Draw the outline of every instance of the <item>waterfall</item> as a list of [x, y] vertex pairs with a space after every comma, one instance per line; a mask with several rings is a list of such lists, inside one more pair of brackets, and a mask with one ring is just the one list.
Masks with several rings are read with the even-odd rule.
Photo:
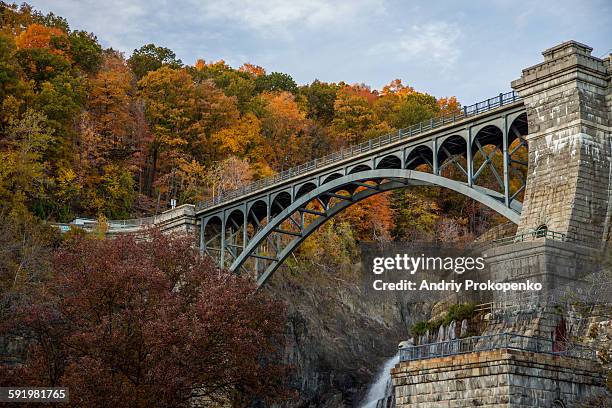
[[390, 371], [399, 361], [399, 354], [398, 354], [386, 361], [383, 367], [378, 374], [374, 382], [369, 387], [366, 396], [359, 406], [362, 408], [395, 408], [394, 390], [392, 384]]

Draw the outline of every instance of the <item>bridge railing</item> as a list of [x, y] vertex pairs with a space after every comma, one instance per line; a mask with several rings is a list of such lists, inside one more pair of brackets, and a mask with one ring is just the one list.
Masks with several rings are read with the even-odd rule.
[[[156, 217], [152, 216], [150, 217], [146, 217], [133, 219], [115, 220], [107, 220], [106, 222], [109, 232], [119, 231], [140, 228], [153, 225]], [[81, 228], [87, 231], [91, 231], [97, 228], [99, 224], [99, 221], [95, 219], [86, 219], [78, 217], [76, 222], [74, 221], [70, 223], [51, 223], [64, 232], [68, 232], [72, 226]]]
[[566, 341], [554, 341], [546, 338], [526, 336], [513, 333], [501, 333], [499, 334], [470, 337], [435, 343], [412, 346], [400, 349], [400, 361], [412, 361], [470, 353], [500, 349], [506, 349], [532, 352], [590, 360], [596, 361], [596, 350]]
[[396, 132], [377, 137], [357, 145], [352, 145], [341, 150], [296, 166], [272, 176], [264, 178], [248, 184], [240, 188], [224, 192], [213, 198], [198, 203], [197, 210], [201, 210], [261, 189], [313, 170], [396, 142], [402, 139], [410, 138], [431, 130], [495, 109], [502, 106], [514, 103], [520, 100], [519, 95], [513, 91], [496, 96], [469, 106], [463, 106], [457, 114], [445, 115], [427, 120], [406, 128], [400, 129]]
[[539, 238], [545, 238], [560, 241], [567, 241], [567, 237], [566, 234], [546, 229], [535, 230], [529, 231], [519, 234], [501, 238], [499, 239], [493, 240], [493, 243], [497, 245], [505, 245], [515, 243], [517, 242], [532, 241]]

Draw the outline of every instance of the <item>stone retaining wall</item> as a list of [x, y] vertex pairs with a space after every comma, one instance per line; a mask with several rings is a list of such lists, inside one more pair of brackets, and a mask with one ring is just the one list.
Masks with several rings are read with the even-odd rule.
[[395, 387], [396, 408], [405, 408], [494, 407], [518, 408], [538, 407], [554, 407], [557, 400], [565, 404], [556, 406], [574, 407], [604, 392], [604, 374], [597, 362], [512, 350], [501, 349], [491, 351], [481, 352], [424, 360], [399, 363], [392, 371], [392, 380]]

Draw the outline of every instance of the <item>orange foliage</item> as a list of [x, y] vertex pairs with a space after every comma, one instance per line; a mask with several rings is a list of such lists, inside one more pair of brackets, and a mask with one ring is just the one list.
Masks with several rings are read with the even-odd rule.
[[261, 122], [253, 113], [246, 113], [235, 125], [224, 128], [213, 134], [212, 139], [218, 145], [222, 153], [234, 155], [240, 158], [246, 158], [253, 163], [263, 159], [262, 149], [263, 141], [261, 135]]
[[457, 100], [455, 96], [449, 97], [438, 98], [438, 104], [440, 107], [440, 113], [443, 115], [449, 115], [456, 114], [460, 113], [461, 109], [461, 104]]
[[115, 147], [127, 137], [129, 133], [131, 120], [129, 112], [130, 104], [130, 93], [132, 89], [132, 84], [133, 75], [123, 60], [113, 55], [106, 57], [102, 68], [90, 82], [91, 88], [88, 100], [88, 106], [95, 119], [95, 131], [105, 137], [105, 144]]
[[368, 198], [346, 209], [343, 213], [339, 214], [339, 218], [349, 223], [353, 228], [356, 239], [366, 241], [385, 241], [390, 239], [393, 226], [393, 214], [390, 205], [389, 197], [388, 193], [381, 193]]
[[266, 92], [261, 95], [266, 104], [266, 114], [262, 119], [262, 130], [265, 137], [266, 149], [268, 163], [274, 168], [280, 169], [285, 168], [289, 165], [297, 164], [296, 159], [302, 157], [297, 150], [299, 136], [305, 131], [308, 122], [304, 114], [299, 108], [293, 95], [288, 92], [272, 93]]
[[[62, 40], [67, 39], [66, 33], [59, 29], [58, 28], [48, 27], [38, 24], [32, 24], [28, 26], [29, 27], [15, 38], [15, 43], [18, 49], [28, 49], [37, 48], [48, 49], [55, 54], [65, 56], [65, 50], [56, 48], [57, 44], [52, 44], [53, 38], [58, 38]], [[67, 47], [67, 40], [63, 42]]]
[[203, 70], [206, 66], [206, 64], [204, 60], [202, 59], [198, 59], [195, 64], [195, 68], [199, 71]]
[[392, 94], [400, 96], [407, 95], [415, 92], [414, 88], [407, 86], [403, 85], [401, 79], [396, 79], [391, 81], [388, 85], [384, 86], [381, 92], [382, 96], [390, 95]]
[[378, 98], [378, 91], [374, 90], [373, 92], [369, 86], [362, 83], [363, 84], [359, 84], [347, 85], [342, 90], [345, 92], [364, 98], [371, 104]]
[[244, 72], [249, 74], [255, 77], [263, 76], [267, 74], [264, 68], [260, 66], [251, 64], [249, 63], [244, 63], [239, 69], [240, 72]]
[[223, 71], [233, 69], [228, 65], [227, 65], [223, 59], [216, 61], [207, 63], [204, 59], [198, 59], [194, 66], [199, 72], [206, 69], [213, 71]]

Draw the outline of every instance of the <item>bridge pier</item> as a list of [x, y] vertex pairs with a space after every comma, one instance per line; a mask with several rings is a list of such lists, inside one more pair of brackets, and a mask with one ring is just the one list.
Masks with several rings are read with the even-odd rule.
[[612, 105], [610, 82], [610, 58], [604, 60], [591, 56], [592, 48], [574, 41], [568, 41], [543, 52], [544, 62], [523, 70], [521, 78], [512, 82], [512, 86], [523, 98], [527, 112], [529, 133], [526, 138], [529, 145], [529, 162], [526, 188], [518, 233], [524, 233], [544, 226], [548, 229], [565, 234], [567, 239], [591, 246], [598, 246], [608, 238], [610, 212], [611, 172], [610, 162], [612, 158], [610, 120]]
[[[604, 60], [591, 56], [592, 48], [574, 41], [569, 41], [544, 51], [544, 62], [524, 70], [521, 78], [513, 82], [512, 86], [522, 97], [527, 112], [529, 165], [526, 187], [517, 235], [485, 251], [490, 269], [490, 279], [497, 282], [530, 280], [541, 283], [548, 295], [536, 294], [533, 298], [542, 299], [543, 304], [530, 310], [524, 299], [508, 297], [496, 292], [491, 300], [499, 302], [509, 301], [526, 315], [544, 329], [538, 336], [555, 339], [557, 322], [550, 329], [551, 317], [543, 311], [553, 306], [556, 296], [577, 290], [585, 276], [599, 271], [600, 256], [610, 237], [610, 219], [612, 215], [612, 123], [611, 56]], [[392, 370], [397, 407], [497, 406], [508, 407], [549, 406], [575, 406], [603, 392], [605, 388], [603, 371], [595, 359], [566, 357], [538, 348], [526, 351], [507, 342], [497, 350], [475, 347], [462, 354], [402, 362]], [[490, 323], [487, 329], [491, 332], [501, 328], [503, 335], [523, 338], [530, 327], [509, 321], [497, 328]], [[504, 161], [509, 147], [503, 146]], [[471, 343], [470, 337], [458, 341]], [[595, 299], [582, 299], [587, 304]], [[595, 280], [594, 285], [606, 284]], [[551, 290], [563, 285], [557, 292]], [[572, 334], [583, 336], [581, 331]]]

